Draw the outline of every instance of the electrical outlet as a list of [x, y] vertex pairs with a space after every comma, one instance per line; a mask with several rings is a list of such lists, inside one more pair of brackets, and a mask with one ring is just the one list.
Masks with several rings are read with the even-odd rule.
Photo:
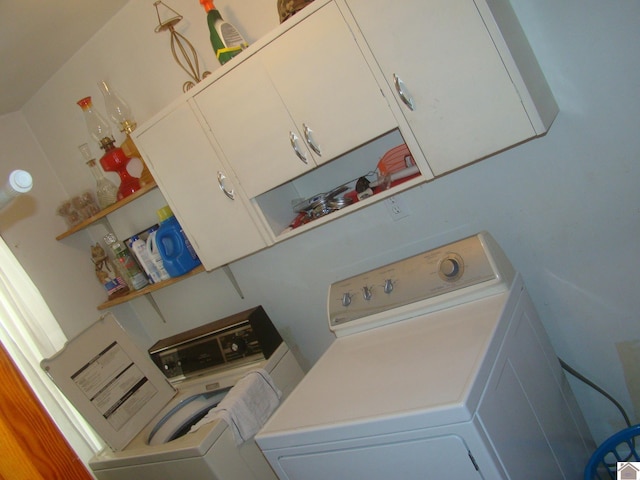
[[408, 216], [410, 212], [409, 211], [403, 199], [397, 196], [393, 196], [386, 199], [385, 202], [386, 207], [392, 219], [396, 221]]

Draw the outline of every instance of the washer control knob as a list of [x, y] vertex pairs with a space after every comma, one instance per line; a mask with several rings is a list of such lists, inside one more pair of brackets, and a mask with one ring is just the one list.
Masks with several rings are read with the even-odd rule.
[[163, 367], [165, 371], [170, 372], [180, 367], [180, 362], [178, 362], [171, 360], [167, 360], [163, 363]]
[[372, 296], [372, 291], [370, 287], [366, 286], [364, 287], [363, 288], [363, 297], [365, 301], [367, 301], [371, 300]]
[[383, 290], [385, 294], [389, 294], [393, 291], [394, 287], [393, 281], [390, 279], [386, 279], [384, 285]]
[[456, 259], [452, 258], [447, 258], [441, 262], [440, 267], [440, 271], [442, 275], [446, 278], [451, 279], [455, 278], [460, 272], [460, 265]]
[[350, 293], [344, 293], [342, 297], [342, 301], [341, 302], [343, 307], [346, 307], [350, 305], [352, 300], [352, 297]]

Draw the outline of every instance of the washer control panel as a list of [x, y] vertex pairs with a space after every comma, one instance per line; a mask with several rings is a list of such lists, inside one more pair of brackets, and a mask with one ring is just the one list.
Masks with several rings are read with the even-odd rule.
[[242, 364], [269, 358], [283, 341], [262, 305], [212, 322], [158, 341], [149, 350], [149, 356], [171, 382], [178, 382], [193, 377], [209, 374], [215, 371], [232, 369]]
[[487, 232], [481, 233], [354, 276], [332, 284], [329, 290], [328, 307], [330, 328], [338, 336], [357, 332], [406, 318], [412, 312], [418, 309], [422, 312], [436, 310], [468, 301], [488, 293], [486, 289], [505, 290], [513, 277], [513, 269], [499, 247]]

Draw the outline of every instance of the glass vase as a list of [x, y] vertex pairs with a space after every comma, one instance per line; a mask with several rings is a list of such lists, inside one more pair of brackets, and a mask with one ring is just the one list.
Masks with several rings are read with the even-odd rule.
[[92, 156], [87, 144], [83, 144], [79, 148], [96, 182], [96, 195], [99, 207], [102, 209], [114, 204], [118, 198], [118, 187], [111, 181], [105, 177], [102, 171]]

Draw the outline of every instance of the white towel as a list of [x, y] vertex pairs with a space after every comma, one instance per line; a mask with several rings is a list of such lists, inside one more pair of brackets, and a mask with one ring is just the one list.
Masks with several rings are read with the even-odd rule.
[[234, 434], [236, 444], [239, 445], [253, 437], [260, 429], [279, 405], [282, 392], [277, 388], [268, 372], [262, 368], [248, 373], [235, 384], [219, 404], [208, 412], [206, 416], [190, 428], [190, 432], [195, 432], [202, 426], [219, 419], [224, 420], [229, 426]]

